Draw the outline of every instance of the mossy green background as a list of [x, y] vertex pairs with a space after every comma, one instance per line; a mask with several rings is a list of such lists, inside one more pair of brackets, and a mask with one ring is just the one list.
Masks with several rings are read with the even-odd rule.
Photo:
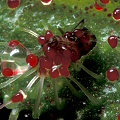
[[[74, 26], [83, 19], [85, 20], [84, 26], [88, 28], [95, 35], [97, 39], [97, 44], [93, 50], [89, 54], [85, 56], [81, 59], [84, 63], [84, 65], [92, 71], [98, 74], [102, 74], [105, 76], [106, 71], [111, 67], [115, 67], [119, 69], [120, 65], [120, 58], [119, 51], [120, 47], [119, 42], [117, 48], [113, 49], [108, 44], [107, 40], [110, 35], [120, 36], [120, 21], [115, 21], [112, 17], [108, 17], [108, 14], [113, 12], [113, 10], [120, 6], [120, 1], [116, 2], [113, 0], [105, 6], [103, 5], [104, 8], [107, 8], [107, 11], [97, 11], [94, 6], [94, 0], [53, 0], [52, 4], [48, 6], [44, 6], [39, 0], [21, 0], [21, 4], [19, 8], [13, 10], [8, 7], [6, 0], [1, 0], [0, 3], [0, 42], [8, 42], [11, 40], [16, 39], [23, 43], [24, 45], [32, 51], [35, 50], [39, 50], [40, 45], [39, 44], [35, 37], [21, 30], [25, 28], [32, 30], [40, 35], [44, 35], [46, 30], [46, 29], [50, 29], [56, 35], [62, 35], [58, 29], [59, 26], [65, 31], [71, 31]], [[70, 69], [71, 73], [76, 79], [80, 80], [83, 85], [87, 87], [90, 92], [96, 97], [100, 97], [105, 98], [105, 102], [100, 106], [93, 106], [89, 101], [83, 94], [80, 90], [81, 99], [74, 96], [64, 83], [64, 79], [59, 83], [60, 91], [60, 95], [63, 101], [63, 111], [67, 109], [68, 105], [73, 104], [69, 107], [74, 108], [75, 115], [77, 112], [77, 120], [81, 119], [86, 120], [89, 118], [93, 120], [101, 119], [104, 120], [113, 120], [117, 119], [116, 114], [120, 113], [119, 97], [120, 97], [113, 84], [105, 79], [98, 81], [96, 80], [80, 69], [79, 62], [73, 65]], [[34, 74], [27, 78], [27, 80], [21, 80], [20, 82], [16, 82], [10, 86], [2, 90], [4, 101], [8, 101], [20, 88], [24, 88], [27, 84], [28, 79], [31, 80]], [[43, 94], [47, 95], [53, 99], [54, 99], [54, 94], [48, 90], [47, 85], [48, 83], [52, 85], [50, 78], [47, 78]], [[43, 98], [42, 102], [44, 103], [44, 112], [49, 111], [53, 109], [53, 105], [51, 108], [51, 103], [47, 102]], [[34, 98], [32, 92], [28, 100], [32, 101], [31, 104], [34, 103], [35, 96]], [[0, 44], [0, 51], [2, 52], [4, 46]], [[102, 107], [106, 107], [100, 115], [100, 113]], [[6, 80], [1, 78], [1, 83]], [[92, 4], [93, 10], [89, 8]], [[84, 10], [88, 6], [89, 10]], [[8, 94], [8, 98], [4, 97]], [[64, 104], [64, 100], [68, 101]], [[33, 91], [36, 90], [33, 86]], [[32, 106], [27, 108], [32, 109]], [[19, 83], [23, 83], [20, 86]], [[63, 114], [61, 117], [65, 117]], [[51, 86], [51, 91], [53, 91], [52, 88]], [[101, 2], [98, 0], [99, 4]], [[86, 103], [84, 107], [84, 102]], [[68, 116], [70, 114], [66, 113]], [[59, 114], [58, 118], [61, 116]], [[110, 102], [113, 101], [113, 104]]]

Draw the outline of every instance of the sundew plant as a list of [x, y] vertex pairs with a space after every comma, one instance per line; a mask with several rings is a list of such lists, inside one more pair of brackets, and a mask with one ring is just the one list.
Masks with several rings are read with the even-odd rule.
[[[120, 120], [120, 68], [120, 41], [120, 0], [1, 0], [0, 3], [0, 100], [1, 98], [0, 110], [1, 118], [5, 120], [33, 120], [35, 119], [46, 120]], [[8, 116], [2, 116], [8, 113]]]

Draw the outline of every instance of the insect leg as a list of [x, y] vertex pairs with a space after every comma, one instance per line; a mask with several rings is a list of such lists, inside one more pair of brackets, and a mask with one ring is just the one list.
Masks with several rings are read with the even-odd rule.
[[63, 37], [65, 33], [62, 28], [58, 27], [58, 29], [62, 35]]
[[84, 19], [83, 19], [70, 31], [72, 32], [81, 24], [82, 24], [81, 27], [84, 23]]

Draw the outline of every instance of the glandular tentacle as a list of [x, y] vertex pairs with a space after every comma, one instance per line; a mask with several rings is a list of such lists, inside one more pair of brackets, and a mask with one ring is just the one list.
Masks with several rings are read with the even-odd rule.
[[19, 115], [20, 109], [18, 108], [14, 108], [16, 109], [12, 109], [11, 114], [10, 112], [9, 120], [17, 120], [17, 119]]
[[0, 104], [0, 109], [1, 109], [12, 103], [12, 101], [9, 101], [5, 103], [1, 105]]
[[53, 83], [54, 91], [55, 100], [55, 104], [57, 109], [60, 109], [60, 105], [58, 93], [58, 79], [53, 79]]
[[36, 76], [35, 75], [31, 81], [30, 79], [30, 81], [24, 91], [25, 91], [26, 94], [29, 92], [32, 86], [40, 76], [39, 77], [39, 72]]
[[15, 81], [22, 76], [20, 75], [18, 76], [17, 76], [13, 78], [9, 79], [9, 80], [2, 83], [0, 83], [0, 89], [1, 89], [7, 86]]
[[1, 89], [7, 86], [17, 80], [20, 80], [21, 78], [25, 78], [30, 75], [36, 71], [36, 69], [31, 69], [25, 72], [25, 73], [14, 77], [9, 79], [9, 80], [6, 81], [2, 83], [0, 83], [0, 89]]
[[76, 80], [71, 76], [68, 78], [73, 81], [82, 91], [94, 105], [97, 105], [102, 103], [102, 100], [94, 98], [89, 92], [81, 83]]
[[68, 79], [65, 78], [64, 80], [66, 84], [74, 95], [79, 98], [81, 98], [81, 96], [80, 92], [76, 90], [74, 86], [70, 83]]
[[0, 42], [0, 46], [5, 46], [9, 43], [6, 42]]
[[22, 30], [38, 38], [40, 36], [38, 34], [31, 30], [26, 28], [23, 28]]
[[98, 75], [95, 73], [86, 68], [81, 62], [79, 65], [85, 72], [86, 72], [94, 78], [98, 80], [101, 79], [105, 78], [101, 75]]
[[42, 74], [40, 77], [40, 79], [38, 83], [39, 84], [39, 88], [37, 98], [35, 103], [35, 107], [33, 109], [33, 115], [32, 113], [33, 118], [38, 118], [39, 117], [41, 113], [41, 107], [40, 106], [41, 102], [40, 104], [41, 100], [42, 94], [44, 82], [45, 76]]

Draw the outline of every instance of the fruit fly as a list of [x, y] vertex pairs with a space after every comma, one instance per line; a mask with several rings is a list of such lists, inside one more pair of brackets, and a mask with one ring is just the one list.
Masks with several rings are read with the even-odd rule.
[[[93, 34], [86, 28], [85, 27], [78, 29], [77, 28], [80, 24], [82, 27], [84, 23], [84, 19], [80, 21], [73, 29], [73, 30], [65, 32], [60, 28], [59, 29], [62, 34], [62, 36], [53, 36], [47, 41], [47, 45], [50, 45], [48, 46], [53, 47], [57, 49], [62, 51], [62, 47], [64, 49], [69, 49], [71, 53], [74, 51], [74, 55], [73, 58], [75, 59], [71, 61], [74, 62], [75, 62], [80, 59], [81, 56], [87, 54], [96, 44], [97, 39], [96, 38], [94, 34]], [[76, 60], [74, 57], [75, 56], [76, 56]]]

